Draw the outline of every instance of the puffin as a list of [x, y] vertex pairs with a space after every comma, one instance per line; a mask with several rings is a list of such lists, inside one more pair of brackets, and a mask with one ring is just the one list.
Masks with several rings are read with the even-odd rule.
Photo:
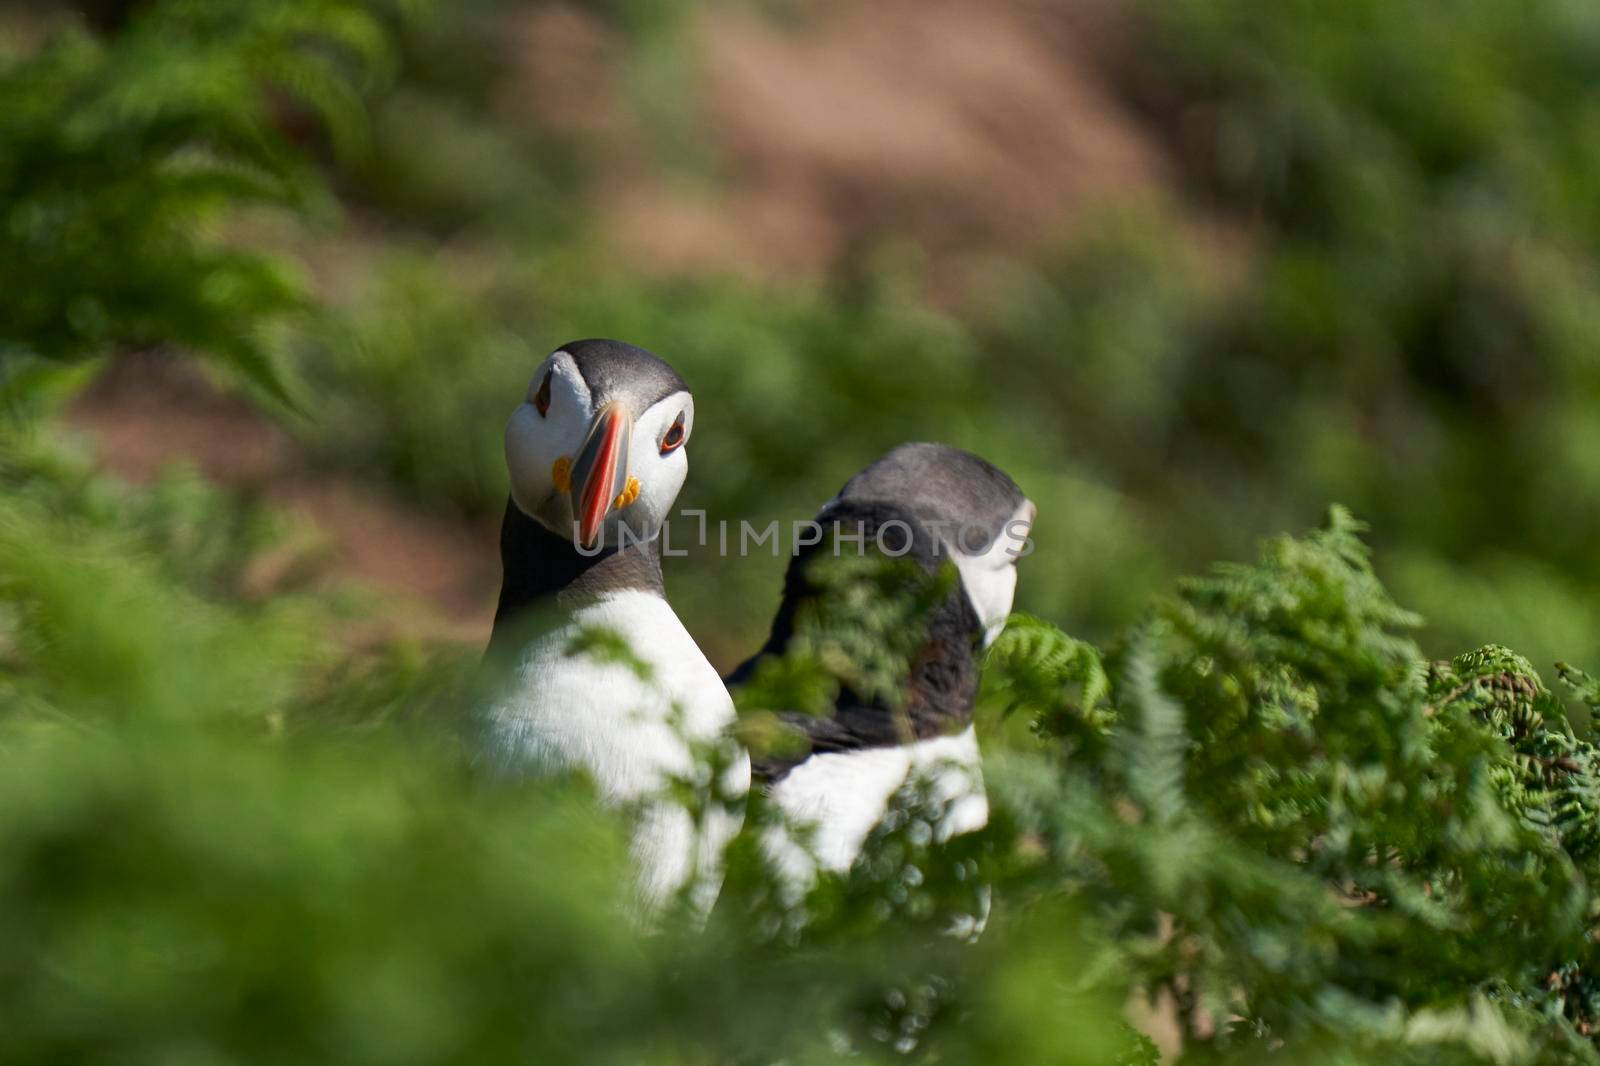
[[[812, 568], [825, 555], [877, 543], [885, 555], [912, 560], [924, 575], [937, 574], [947, 561], [955, 566], [948, 592], [927, 611], [924, 634], [896, 699], [864, 695], [842, 685], [831, 714], [777, 711], [791, 741], [753, 760], [753, 778], [784, 816], [782, 824], [764, 833], [763, 847], [790, 891], [802, 895], [821, 870], [843, 873], [850, 868], [896, 792], [910, 780], [922, 780], [943, 809], [936, 836], [942, 840], [983, 827], [989, 815], [973, 718], [981, 652], [1002, 632], [1014, 601], [1018, 558], [1027, 553], [1036, 507], [1005, 472], [974, 454], [939, 443], [910, 443], [895, 448], [852, 477], [815, 517], [817, 525], [844, 534], [799, 549], [788, 566], [782, 600], [765, 645], [726, 679], [732, 690], [748, 682], [766, 661], [788, 654], [805, 612], [825, 593]], [[811, 827], [809, 847], [790, 827]]]
[[[722, 681], [665, 599], [660, 535], [687, 473], [686, 445], [694, 429], [694, 399], [678, 372], [644, 348], [613, 340], [588, 338], [556, 348], [534, 371], [526, 397], [511, 414], [504, 437], [510, 488], [500, 539], [503, 580], [486, 658], [506, 671], [507, 683], [479, 711], [475, 736], [478, 761], [502, 776], [578, 771], [591, 777], [603, 801], [636, 814], [631, 845], [643, 908], [652, 913], [685, 889], [694, 907], [707, 909], [720, 888], [721, 851], [738, 830], [750, 774], [748, 756], [730, 738], [735, 708]], [[683, 780], [713, 796], [701, 818], [667, 793]]]

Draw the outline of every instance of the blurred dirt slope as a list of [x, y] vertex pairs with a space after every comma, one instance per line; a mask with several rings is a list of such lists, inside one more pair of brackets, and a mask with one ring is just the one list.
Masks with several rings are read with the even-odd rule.
[[[870, 5], [811, 3], [782, 21], [728, 6], [703, 9], [683, 27], [693, 89], [696, 145], [710, 145], [714, 174], [687, 177], [667, 164], [629, 85], [630, 49], [606, 25], [576, 7], [539, 4], [509, 16], [500, 39], [510, 55], [495, 109], [510, 118], [584, 137], [602, 160], [589, 190], [608, 239], [635, 266], [666, 272], [727, 271], [769, 279], [823, 274], [857, 249], [889, 237], [912, 242], [930, 254], [934, 283], [948, 282], [964, 257], [1020, 249], [1058, 237], [1100, 199], [1164, 187], [1170, 170], [1157, 140], [1120, 103], [1104, 72], [1123, 43], [1124, 17], [1110, 0], [887, 0]], [[437, 613], [440, 631], [470, 641], [486, 634], [499, 573], [493, 529], [420, 512], [371, 486], [322, 473], [278, 426], [166, 361], [140, 358], [110, 374], [73, 407], [71, 421], [96, 435], [104, 465], [134, 480], [148, 478], [163, 463], [186, 459], [218, 482], [260, 491], [318, 527], [327, 538], [329, 580], [347, 578], [397, 592]], [[350, 237], [319, 244], [318, 260], [339, 259], [338, 240]]]
[[776, 20], [730, 6], [701, 9], [687, 29], [698, 115], [711, 139], [718, 179], [715, 183], [676, 181], [653, 166], [636, 114], [626, 108], [616, 60], [621, 51], [599, 23], [570, 7], [547, 7], [522, 15], [511, 38], [521, 52], [519, 83], [508, 91], [542, 122], [599, 137], [609, 158], [598, 192], [617, 243], [637, 261], [669, 270], [731, 270], [768, 276], [822, 271], [862, 240], [899, 234], [938, 254], [1030, 245], [1059, 235], [1083, 209], [1103, 198], [1161, 186], [1167, 171], [1160, 148], [1118, 101], [1103, 73], [1121, 42], [1122, 18], [1108, 0], [889, 0], [872, 4], [809, 4], [794, 19]]
[[107, 469], [131, 482], [149, 481], [167, 463], [188, 462], [212, 481], [260, 495], [313, 527], [323, 542], [317, 579], [327, 583], [355, 582], [395, 594], [408, 607], [387, 617], [395, 630], [431, 637], [474, 642], [486, 639], [499, 580], [496, 528], [418, 512], [370, 485], [319, 470], [290, 436], [241, 398], [222, 394], [190, 362], [145, 355], [124, 357], [75, 400], [68, 413], [69, 423], [93, 436], [99, 461]]

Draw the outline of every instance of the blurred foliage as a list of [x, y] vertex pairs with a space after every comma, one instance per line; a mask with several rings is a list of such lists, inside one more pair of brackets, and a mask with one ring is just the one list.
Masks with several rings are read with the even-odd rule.
[[[1600, 647], [1600, 616], [1593, 610], [1597, 472], [1595, 243], [1595, 66], [1600, 30], [1587, 5], [1545, 0], [1524, 16], [1489, 3], [1430, 5], [1424, 15], [1370, 2], [1339, 6], [1236, 2], [1151, 5], [1124, 75], [1128, 100], [1169, 149], [1182, 183], [1167, 200], [1145, 195], [1087, 218], [1066, 240], [987, 261], [961, 295], [932, 304], [914, 235], [863, 243], [830, 277], [775, 285], [721, 276], [644, 274], [606, 244], [585, 189], [605, 181], [610, 141], [554, 132], [491, 105], [495, 63], [456, 63], [462, 40], [478, 46], [518, 8], [487, 3], [413, 31], [407, 75], [373, 106], [411, 109], [440, 150], [414, 152], [415, 122], [376, 137], [378, 166], [361, 170], [355, 195], [375, 198], [391, 223], [449, 240], [384, 250], [324, 323], [286, 345], [322, 408], [307, 431], [331, 454], [390, 478], [428, 503], [490, 513], [502, 503], [499, 431], [532, 361], [568, 337], [611, 334], [640, 340], [681, 367], [704, 410], [684, 502], [717, 518], [802, 518], [873, 454], [904, 439], [937, 438], [989, 455], [1044, 505], [1021, 591], [1024, 607], [1101, 638], [1131, 621], [1144, 597], [1175, 574], [1343, 499], [1376, 522], [1391, 580], [1430, 617], [1430, 648], [1508, 639], [1545, 661], [1569, 646]], [[738, 636], [764, 621], [781, 568], [758, 558], [728, 575], [701, 552], [669, 574], [686, 616], [723, 662], [747, 652]], [[643, 71], [642, 51], [694, 64], [677, 19], [638, 18], [633, 5], [596, 5], [625, 71]], [[397, 199], [374, 182], [440, 166], [425, 199]], [[677, 145], [713, 138], [634, 118]], [[716, 572], [727, 587], [713, 602], [696, 597]], [[670, 145], [650, 157], [670, 170]]]
[[[598, 236], [608, 145], [508, 104], [513, 18], [554, 5], [157, 0], [117, 5], [92, 29], [63, 8], [0, 13], [0, 494], [0, 1026], [16, 1061], [821, 1062], [1156, 1062], [1154, 1047], [1115, 1021], [1131, 1001], [1185, 1062], [1594, 1062], [1600, 762], [1582, 727], [1600, 688], [1572, 666], [1552, 694], [1533, 664], [1595, 658], [1600, 432], [1596, 250], [1600, 243], [1600, 8], [1570, 0], [1323, 4], [1212, 0], [1145, 5], [1131, 53], [1108, 58], [1125, 101], [1170, 160], [1177, 187], [1085, 217], [1067, 237], [985, 260], [962, 292], [935, 297], [913, 233], [864, 242], [823, 278], [784, 282], [643, 272]], [[1022, 566], [1019, 616], [989, 655], [981, 717], [995, 817], [989, 830], [934, 848], [927, 797], [908, 787], [855, 868], [789, 907], [746, 833], [708, 928], [626, 921], [624, 831], [576, 781], [486, 786], [462, 757], [453, 723], [478, 695], [477, 650], [368, 634], [375, 606], [311, 582], [318, 545], [279, 512], [178, 469], [139, 489], [110, 483], [64, 445], [47, 413], [121, 349], [173, 344], [302, 409], [288, 422], [321, 460], [458, 515], [485, 516], [504, 504], [501, 428], [533, 365], [557, 342], [616, 335], [660, 351], [693, 383], [700, 413], [682, 505], [730, 522], [805, 519], [870, 457], [905, 439], [934, 438], [978, 451], [1008, 470], [1040, 506], [1036, 551]], [[605, 32], [648, 166], [714, 191], [728, 175], [697, 98], [693, 7], [610, 1], [576, 5]], [[743, 658], [775, 606], [784, 558], [695, 552], [667, 568], [673, 601], [716, 659]], [[1309, 538], [1271, 540], [1256, 565], [1219, 567], [1149, 605], [1173, 575], [1307, 519], [1336, 498], [1375, 520], [1384, 575], [1431, 627], [1391, 600], [1346, 514]], [[934, 935], [977, 881], [995, 897], [990, 928], [975, 946]], [[815, 664], [790, 662], [766, 679], [818, 702]], [[802, 5], [762, 3], [793, 29]]]
[[[1347, 516], [1308, 538], [1271, 541], [1255, 566], [1227, 565], [1184, 585], [1103, 655], [1035, 620], [1009, 628], [988, 659], [990, 695], [1035, 723], [1034, 741], [990, 760], [990, 828], [936, 847], [937, 805], [908, 786], [847, 876], [825, 876], [799, 905], [787, 904], [761, 859], [756, 832], [772, 814], [756, 797], [710, 926], [671, 921], [644, 935], [627, 917], [625, 836], [578, 782], [486, 783], [461, 759], [453, 720], [476, 697], [465, 662], [348, 651], [322, 601], [289, 593], [254, 607], [183, 576], [182, 509], [139, 510], [160, 495], [12, 472], [0, 509], [0, 790], [0, 944], [0, 1011], [16, 1061], [175, 1056], [235, 1060], [642, 1062], [833, 1062], [849, 1047], [860, 1061], [1156, 1063], [1153, 1046], [1112, 1021], [1129, 996], [1172, 1004], [1157, 1028], [1182, 1039], [1183, 1060], [1424, 1063], [1596, 1061], [1592, 879], [1600, 853], [1600, 754], [1578, 738], [1526, 659], [1495, 646], [1429, 667], [1408, 635], [1417, 620], [1388, 599]], [[975, 945], [938, 935], [943, 916], [971, 895], [975, 873], [994, 895], [990, 926]], [[1582, 698], [1594, 700], [1594, 681], [1566, 667]]]
[[[1156, 27], [1176, 43], [1158, 103], [1188, 125], [1192, 189], [1250, 224], [1254, 248], [1236, 293], [1205, 317], [1179, 388], [1185, 407], [1173, 455], [1225, 463], [1242, 492], [1272, 498], [1273, 512], [1343, 498], [1413, 555], [1394, 578], [1451, 640], [1508, 639], [1499, 605], [1474, 606], [1482, 580], [1524, 582], [1518, 597], [1538, 596], [1543, 609], [1579, 618], [1592, 597], [1596, 491], [1597, 377], [1592, 355], [1600, 341], [1595, 262], [1600, 230], [1590, 189], [1600, 177], [1600, 89], [1592, 75], [1600, 58], [1600, 19], [1592, 5], [1554, 0], [1515, 9], [1493, 3], [1268, 5], [1238, 2], [1166, 4], [1152, 10]], [[1535, 625], [1514, 620], [1515, 640], [1546, 658], [1559, 650]], [[1573, 637], [1592, 648], [1600, 637], [1585, 618]], [[1528, 580], [1537, 566], [1561, 573], [1557, 582]]]
[[667, 568], [674, 603], [717, 658], [730, 663], [751, 650], [746, 634], [763, 629], [776, 603], [784, 560], [758, 549], [729, 569], [714, 549], [722, 522], [736, 544], [740, 522], [803, 521], [867, 460], [906, 440], [937, 439], [978, 451], [1008, 471], [1044, 508], [1039, 550], [1026, 564], [1025, 595], [1102, 629], [1133, 615], [1161, 571], [1157, 550], [1126, 504], [1078, 463], [1049, 408], [1021, 405], [984, 371], [992, 364], [957, 319], [923, 304], [911, 279], [889, 267], [852, 288], [795, 287], [765, 294], [731, 279], [654, 280], [610, 273], [608, 264], [579, 248], [543, 257], [398, 257], [364, 283], [350, 307], [285, 342], [309, 382], [310, 438], [335, 460], [365, 471], [382, 470], [398, 485], [434, 507], [451, 502], [470, 513], [492, 513], [505, 505], [503, 432], [506, 415], [543, 353], [528, 337], [551, 338], [547, 346], [594, 334], [641, 338], [675, 365], [694, 388], [699, 419], [690, 446], [692, 471], [678, 505], [708, 512], [705, 543], [694, 519], [680, 519], [673, 536], [691, 555]]
[[[176, 341], [266, 373], [258, 328], [307, 295], [285, 258], [214, 240], [223, 207], [242, 201], [331, 206], [331, 187], [357, 216], [334, 242], [287, 242], [312, 257], [332, 306], [271, 334], [310, 417], [293, 425], [329, 458], [414, 494], [425, 505], [487, 515], [503, 503], [500, 428], [531, 364], [554, 344], [581, 335], [624, 335], [660, 352], [685, 371], [704, 410], [684, 503], [718, 518], [804, 518], [870, 456], [903, 439], [932, 437], [977, 450], [1004, 466], [1044, 506], [1021, 603], [1092, 638], [1111, 635], [1170, 577], [1343, 499], [1376, 523], [1389, 579], [1431, 619], [1423, 643], [1436, 650], [1505, 639], [1544, 661], [1575, 646], [1600, 647], [1593, 575], [1598, 480], [1594, 217], [1597, 22], [1587, 5], [1543, 0], [1521, 15], [1490, 3], [1430, 4], [1420, 14], [1366, 2], [1337, 7], [1244, 1], [1150, 5], [1135, 49], [1111, 73], [1182, 179], [1170, 199], [1142, 198], [1084, 219], [1068, 239], [987, 262], [964, 293], [933, 306], [913, 234], [865, 242], [828, 278], [777, 285], [720, 276], [645, 274], [606, 243], [591, 190], [607, 182], [617, 134], [543, 125], [513, 44], [554, 4], [482, 0], [432, 9], [299, 0], [289, 5], [135, 4], [124, 28], [104, 41], [70, 30], [7, 59], [4, 159], [33, 161], [7, 171], [15, 283], [5, 381], [31, 370], [19, 353], [102, 352], [115, 341]], [[577, 5], [603, 34], [625, 127], [641, 131], [645, 163], [718, 188], [715, 138], [698, 118], [691, 7], [607, 2]], [[758, 556], [730, 575], [700, 552], [668, 574], [684, 614], [721, 662], [737, 661], [770, 610], [782, 565]], [[806, 18], [754, 5], [798, 33]]]
[[[1425, 669], [1410, 633], [1419, 620], [1395, 605], [1373, 574], [1357, 525], [1337, 508], [1326, 528], [1306, 539], [1274, 539], [1254, 566], [1227, 565], [1189, 582], [1116, 645], [1106, 662], [1110, 693], [1065, 639], [1043, 640], [1037, 623], [1008, 631], [991, 658], [992, 687], [1013, 695], [1018, 660], [1059, 673], [1066, 694], [1099, 712], [1062, 717], [1050, 701], [1035, 702], [1042, 736], [1059, 751], [1049, 770], [1002, 776], [993, 789], [1037, 849], [1027, 856], [1095, 903], [1119, 971], [1172, 995], [1187, 1040], [1248, 1057], [1270, 1048], [1303, 1062], [1318, 1048], [1362, 1049], [1376, 1061], [1437, 1061], [1437, 1051], [1399, 1045], [1459, 1040], [1485, 1061], [1594, 1061], [1594, 845], [1600, 798], [1593, 785], [1600, 752], [1574, 735], [1560, 706], [1525, 659], [1495, 645]], [[1592, 697], [1592, 683], [1572, 672], [1582, 695]], [[1087, 728], [1105, 743], [1073, 743]]]
[[0, 369], [7, 377], [24, 356], [60, 360], [102, 352], [111, 346], [178, 343], [223, 362], [282, 399], [282, 386], [252, 330], [259, 319], [303, 305], [305, 288], [288, 263], [219, 242], [215, 232], [229, 210], [248, 204], [303, 207], [320, 193], [321, 182], [292, 133], [314, 119], [340, 150], [353, 151], [366, 128], [360, 91], [385, 73], [391, 53], [381, 22], [364, 4], [342, 0], [252, 0], [230, 4], [179, 0], [141, 6], [124, 30], [108, 42], [68, 23], [32, 54], [0, 56], [0, 291], [6, 292], [6, 315], [0, 319]]
[[[1073, 976], [1071, 924], [1059, 908], [1036, 908], [1027, 919], [1032, 947], [968, 952], [867, 906], [848, 908], [849, 927], [789, 945], [732, 911], [708, 930], [672, 926], [643, 937], [626, 914], [626, 838], [577, 781], [489, 785], [461, 762], [452, 720], [473, 698], [467, 671], [447, 655], [408, 673], [389, 660], [367, 672], [337, 638], [338, 619], [292, 595], [258, 607], [204, 597], [181, 580], [183, 549], [165, 535], [128, 537], [138, 521], [97, 524], [83, 505], [85, 488], [10, 475], [24, 490], [0, 497], [0, 778], [6, 801], [0, 819], [0, 1015], [14, 1062], [126, 1059], [621, 1062], [830, 1062], [848, 1041], [860, 1040], [864, 1061], [892, 1061], [903, 1038], [961, 1061], [1107, 1061], [1133, 1038], [1101, 1027], [1111, 1001], [1090, 988], [1062, 997]], [[900, 827], [898, 875], [929, 852], [909, 817]], [[1084, 1022], [1039, 1030], [1021, 1020], [1075, 1002]], [[738, 864], [740, 892], [757, 899], [769, 884], [760, 869]], [[139, 496], [100, 483], [91, 493], [136, 508]], [[949, 1000], [957, 971], [973, 990], [959, 1011]]]
[[217, 489], [191, 470], [175, 467], [167, 470], [151, 485], [136, 490], [98, 475], [88, 457], [37, 428], [7, 424], [0, 434], [0, 491], [16, 505], [30, 505], [77, 528], [120, 537], [133, 555], [153, 555], [166, 565], [165, 579], [220, 599], [249, 599], [248, 580], [251, 563], [278, 547], [293, 544], [292, 530], [284, 515], [247, 496]]

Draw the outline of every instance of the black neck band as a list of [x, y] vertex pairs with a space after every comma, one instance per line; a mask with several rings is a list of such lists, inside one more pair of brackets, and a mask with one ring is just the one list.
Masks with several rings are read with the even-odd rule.
[[509, 498], [499, 540], [504, 576], [490, 642], [491, 651], [504, 641], [513, 621], [530, 610], [553, 604], [568, 607], [592, 601], [610, 592], [633, 590], [664, 596], [665, 592], [659, 556], [659, 537], [641, 544], [630, 540], [625, 547], [607, 547], [591, 554], [581, 553], [570, 540], [555, 533], [527, 515]]

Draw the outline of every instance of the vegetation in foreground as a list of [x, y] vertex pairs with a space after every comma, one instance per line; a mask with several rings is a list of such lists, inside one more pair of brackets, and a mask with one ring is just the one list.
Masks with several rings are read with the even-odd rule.
[[[73, 484], [69, 461], [6, 462], [0, 581], [5, 592], [0, 895], [6, 1032], [18, 1062], [144, 1058], [599, 1062], [831, 1061], [848, 1045], [869, 1061], [1153, 1062], [1154, 1051], [1117, 1020], [1125, 1004], [1155, 996], [1188, 1061], [1574, 1062], [1596, 1057], [1592, 883], [1600, 850], [1600, 759], [1526, 660], [1498, 646], [1429, 665], [1410, 636], [1416, 622], [1374, 578], [1356, 524], [1339, 510], [1319, 533], [1269, 542], [1256, 564], [1221, 566], [1163, 598], [1105, 654], [1037, 619], [1018, 616], [988, 657], [984, 713], [1026, 720], [1035, 739], [995, 755], [988, 770], [996, 817], [986, 832], [930, 848], [930, 811], [909, 791], [848, 877], [825, 879], [798, 905], [786, 907], [748, 838], [738, 846], [711, 926], [671, 918], [649, 931], [628, 919], [625, 836], [577, 782], [484, 783], [461, 755], [451, 723], [476, 695], [471, 662], [392, 645], [353, 656], [331, 635], [339, 620], [322, 599], [287, 596], [249, 607], [219, 599], [240, 562], [188, 569], [213, 535], [235, 544], [202, 488], [188, 511], [91, 481]], [[975, 945], [938, 935], [952, 910], [969, 902], [975, 876], [993, 890], [993, 917]], [[1583, 699], [1600, 696], [1590, 678], [1562, 671]]]
[[[1426, 654], [1468, 634], [1587, 656], [1600, 634], [1590, 603], [1594, 240], [1591, 78], [1600, 28], [1581, 6], [1342, 5], [1176, 4], [1150, 20], [1153, 55], [1183, 58], [1140, 89], [1159, 120], [1174, 97], [1192, 101], [1213, 151], [1183, 156], [1184, 190], [1256, 222], [1242, 284], [1228, 285], [1182, 249], [1175, 206], [1132, 205], [1052, 252], [995, 265], [992, 285], [934, 307], [914, 264], [864, 253], [832, 281], [773, 292], [747, 281], [634, 276], [585, 243], [583, 146], [489, 117], [494, 63], [479, 63], [492, 3], [448, 13], [335, 0], [218, 4], [160, 0], [101, 36], [60, 15], [0, 23], [0, 400], [0, 1025], [16, 1061], [824, 1062], [851, 1050], [866, 1061], [1154, 1062], [1155, 1049], [1119, 1019], [1146, 1001], [1181, 1062], [1585, 1062], [1595, 1059], [1596, 756], [1580, 720], [1600, 689], [1576, 668], [1559, 667], [1565, 703], [1525, 658], [1496, 645], [1438, 662]], [[181, 472], [138, 490], [106, 481], [72, 452], [50, 411], [109, 353], [172, 344], [231, 373], [326, 457], [435, 505], [479, 513], [501, 502], [497, 426], [543, 339], [599, 332], [649, 338], [695, 381], [705, 412], [688, 502], [724, 514], [799, 515], [883, 444], [940, 431], [1009, 467], [1046, 507], [1022, 593], [1043, 621], [1019, 616], [989, 657], [983, 714], [995, 818], [987, 832], [932, 850], [919, 796], [907, 794], [855, 870], [785, 908], [748, 843], [738, 849], [710, 927], [625, 921], [623, 835], [576, 781], [489, 787], [474, 778], [451, 724], [476, 696], [476, 648], [340, 639], [373, 605], [283, 581], [263, 593], [252, 568], [286, 543], [283, 517]], [[1396, 582], [1441, 623], [1427, 632], [1389, 597], [1349, 516], [1154, 596], [1171, 571], [1330, 497], [1375, 517]], [[694, 560], [678, 578], [690, 624], [727, 643], [758, 621], [725, 609], [777, 584], [756, 565], [697, 599], [707, 573]], [[327, 235], [374, 244], [358, 285], [324, 300], [290, 255]], [[971, 946], [933, 935], [976, 873], [994, 892], [990, 929]], [[677, 28], [619, 4], [597, 14], [658, 62]], [[376, 238], [339, 221], [338, 199], [386, 223]], [[428, 169], [469, 144], [481, 166]]]

